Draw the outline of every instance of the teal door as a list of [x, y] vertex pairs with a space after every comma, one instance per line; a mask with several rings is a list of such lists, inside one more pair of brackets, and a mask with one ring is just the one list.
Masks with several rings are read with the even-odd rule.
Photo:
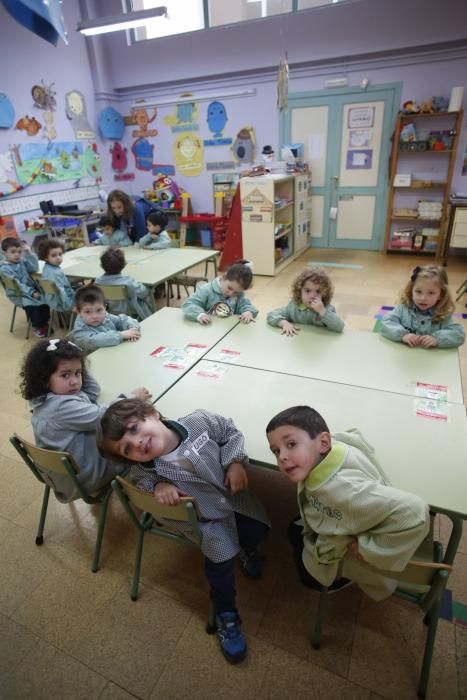
[[374, 250], [383, 249], [388, 183], [389, 161], [393, 128], [400, 101], [400, 84], [391, 84], [367, 89], [353, 88], [338, 89], [333, 94], [326, 91], [289, 94], [289, 110], [280, 116], [280, 144], [303, 143], [303, 159], [311, 166], [312, 195], [311, 242], [312, 247], [355, 248]]

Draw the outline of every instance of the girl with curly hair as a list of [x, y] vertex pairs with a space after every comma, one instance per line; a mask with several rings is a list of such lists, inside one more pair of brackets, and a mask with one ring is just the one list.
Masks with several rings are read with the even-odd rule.
[[283, 335], [292, 336], [298, 334], [300, 329], [296, 324], [309, 324], [323, 327], [335, 332], [342, 332], [345, 323], [339, 317], [330, 302], [332, 298], [334, 289], [330, 278], [322, 268], [311, 266], [298, 275], [292, 284], [292, 298], [286, 306], [274, 310], [268, 313], [267, 320], [270, 325], [280, 327]]

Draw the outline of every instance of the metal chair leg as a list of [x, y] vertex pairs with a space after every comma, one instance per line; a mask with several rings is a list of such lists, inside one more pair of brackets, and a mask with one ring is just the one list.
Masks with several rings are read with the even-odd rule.
[[99, 567], [100, 556], [105, 525], [106, 517], [108, 506], [112, 491], [110, 487], [102, 502], [99, 516], [98, 527], [94, 556], [91, 569], [95, 573], [98, 571]]
[[145, 534], [143, 529], [139, 529], [137, 535], [137, 543], [135, 555], [134, 570], [131, 592], [131, 600], [136, 601], [138, 597], [139, 580], [140, 576], [142, 555], [144, 538], [144, 534]]
[[417, 694], [420, 698], [424, 699], [426, 695], [430, 672], [434, 646], [439, 616], [439, 611], [441, 602], [439, 599], [429, 612], [429, 625], [428, 627], [422, 666]]
[[14, 323], [16, 315], [16, 305], [13, 305], [13, 310], [11, 322], [10, 327], [10, 333], [14, 332], [13, 331]]
[[50, 487], [46, 484], [44, 490], [42, 505], [39, 523], [38, 529], [35, 542], [37, 546], [43, 545], [43, 534], [45, 523], [48, 505], [50, 491]]

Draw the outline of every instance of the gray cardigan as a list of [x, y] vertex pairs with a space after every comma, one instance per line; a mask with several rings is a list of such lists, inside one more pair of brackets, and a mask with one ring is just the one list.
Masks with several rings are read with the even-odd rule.
[[88, 325], [78, 316], [75, 321], [74, 328], [71, 334], [71, 340], [85, 350], [89, 352], [101, 347], [115, 346], [123, 342], [121, 331], [133, 328], [139, 328], [139, 324], [137, 320], [123, 314], [118, 316], [106, 313], [103, 323], [98, 326], [92, 326]]

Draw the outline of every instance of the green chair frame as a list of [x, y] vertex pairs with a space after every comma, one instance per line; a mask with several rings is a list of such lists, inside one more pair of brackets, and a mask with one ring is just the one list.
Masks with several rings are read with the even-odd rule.
[[[71, 310], [67, 312], [58, 311], [50, 306], [50, 317], [48, 331], [48, 336], [50, 336], [52, 332], [54, 317], [57, 317], [61, 325], [71, 331], [73, 327], [73, 323], [76, 316], [75, 312]], [[36, 281], [43, 294], [46, 294], [54, 296], [61, 302], [61, 298], [57, 285], [52, 281], [43, 279], [41, 276], [37, 276]]]
[[[22, 299], [22, 294], [19, 285], [15, 279], [7, 276], [0, 275], [0, 281], [6, 293], [7, 289], [11, 291], [21, 302]], [[18, 306], [13, 302], [13, 310], [9, 332], [13, 333], [14, 324], [17, 310]], [[26, 313], [27, 320], [27, 324], [26, 339], [29, 338], [31, 326], [31, 322]], [[19, 306], [24, 309], [21, 303]]]
[[[453, 532], [444, 557], [441, 543], [433, 540], [430, 536], [424, 541], [404, 570], [400, 572], [382, 570], [363, 562], [359, 562], [365, 569], [400, 582], [393, 595], [418, 605], [424, 613], [423, 623], [428, 627], [423, 658], [417, 693], [419, 698], [425, 698], [427, 689], [442, 599], [452, 567], [452, 562], [455, 552], [450, 548], [455, 548], [462, 534], [462, 522], [453, 518]], [[324, 619], [328, 598], [328, 588], [323, 586], [320, 592], [318, 608], [311, 639], [311, 645], [316, 650], [320, 648]]]
[[109, 500], [112, 494], [111, 482], [109, 482], [94, 493], [88, 493], [78, 479], [80, 469], [71, 454], [64, 452], [40, 448], [22, 438], [15, 433], [10, 439], [11, 443], [33, 474], [44, 486], [44, 491], [38, 529], [35, 542], [38, 546], [42, 545], [44, 540], [43, 536], [51, 487], [45, 481], [40, 470], [42, 469], [62, 475], [67, 475], [73, 483], [84, 502], [91, 505], [97, 504], [101, 505], [99, 517], [96, 542], [91, 569], [94, 573], [98, 571], [106, 517]]
[[459, 301], [463, 294], [467, 293], [467, 278], [459, 287], [456, 291], [457, 296], [456, 297], [456, 302]]
[[[138, 303], [135, 304], [130, 297], [128, 287], [123, 284], [118, 284], [114, 285], [100, 283], [95, 285], [99, 287], [104, 295], [106, 302], [117, 301], [126, 301], [133, 309], [134, 314], [138, 317], [139, 320], [144, 320], [145, 316], [142, 315], [141, 309], [138, 309]], [[151, 294], [147, 296], [149, 304], [154, 308], [153, 301], [153, 295]]]
[[[200, 515], [197, 509], [196, 501], [189, 497], [181, 497], [179, 505], [169, 506], [160, 505], [155, 499], [153, 495], [139, 490], [128, 481], [120, 476], [116, 476], [112, 482], [112, 486], [137, 532], [137, 540], [135, 550], [134, 570], [130, 596], [132, 601], [137, 601], [144, 539], [146, 533], [152, 534], [184, 544], [201, 548], [202, 536], [199, 526]], [[171, 521], [190, 523], [193, 539], [181, 532], [175, 532], [170, 530]], [[214, 608], [211, 600], [209, 607], [208, 618], [206, 629], [208, 633], [212, 633], [216, 630]], [[138, 519], [136, 511], [142, 511]]]

